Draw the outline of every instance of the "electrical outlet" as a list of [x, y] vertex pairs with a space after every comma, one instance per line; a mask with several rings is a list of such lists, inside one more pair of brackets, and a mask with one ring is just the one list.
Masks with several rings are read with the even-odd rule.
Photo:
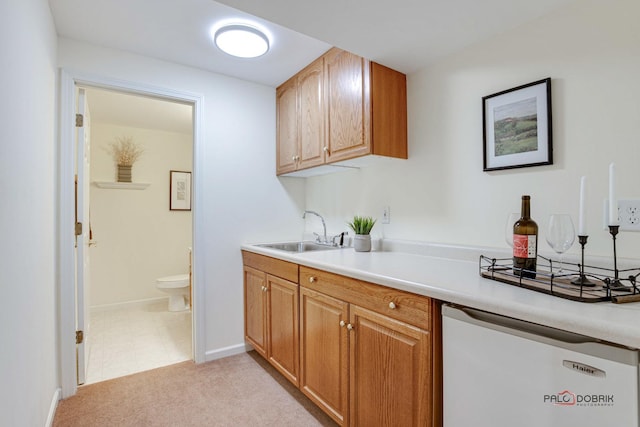
[[[640, 200], [636, 199], [618, 199], [618, 211], [619, 231], [629, 231], [640, 232]], [[608, 231], [609, 217], [608, 200], [605, 199], [603, 207], [603, 228]]]
[[383, 207], [382, 216], [381, 222], [384, 224], [389, 224], [390, 222], [390, 207], [388, 206]]
[[634, 199], [620, 199], [618, 202], [618, 209], [620, 225], [620, 231], [640, 231], [640, 200]]

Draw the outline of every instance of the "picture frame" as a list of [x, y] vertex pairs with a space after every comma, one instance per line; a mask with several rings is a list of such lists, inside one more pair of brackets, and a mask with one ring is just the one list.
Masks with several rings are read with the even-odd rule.
[[483, 171], [489, 171], [547, 165], [553, 165], [551, 89], [551, 77], [483, 97]]
[[191, 172], [171, 170], [170, 173], [170, 202], [169, 207], [171, 211], [191, 211]]

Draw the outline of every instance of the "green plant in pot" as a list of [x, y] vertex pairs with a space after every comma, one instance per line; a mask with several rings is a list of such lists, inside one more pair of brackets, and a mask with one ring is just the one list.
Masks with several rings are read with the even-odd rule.
[[354, 243], [354, 250], [360, 252], [369, 252], [371, 249], [371, 238], [370, 234], [371, 230], [377, 221], [371, 217], [366, 217], [355, 215], [352, 222], [347, 223], [349, 227], [355, 232]]

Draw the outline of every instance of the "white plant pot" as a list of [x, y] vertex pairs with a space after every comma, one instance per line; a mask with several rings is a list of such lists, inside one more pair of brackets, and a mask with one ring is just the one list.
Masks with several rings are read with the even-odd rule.
[[369, 235], [360, 235], [356, 234], [354, 238], [354, 242], [353, 244], [355, 251], [360, 252], [367, 252], [371, 251], [371, 236]]

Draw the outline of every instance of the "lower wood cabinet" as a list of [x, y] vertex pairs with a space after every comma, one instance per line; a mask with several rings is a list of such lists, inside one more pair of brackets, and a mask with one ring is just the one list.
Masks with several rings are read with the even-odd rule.
[[266, 280], [266, 273], [244, 265], [244, 298], [245, 306], [244, 315], [245, 339], [250, 342], [256, 351], [264, 357], [267, 358], [267, 321]]
[[267, 324], [268, 348], [267, 355], [269, 362], [274, 366], [294, 384], [298, 386], [299, 359], [298, 324], [298, 284], [287, 281], [267, 274]]
[[245, 338], [255, 349], [262, 356], [266, 359], [292, 383], [298, 386], [299, 371], [298, 292], [298, 265], [287, 262], [246, 252], [243, 252], [244, 266], [244, 302]]
[[[442, 426], [441, 405], [441, 367], [440, 304], [429, 298], [243, 251], [244, 262], [245, 312], [245, 336], [255, 349], [341, 426], [403, 426], [438, 427]], [[293, 270], [300, 280], [293, 280]]]
[[350, 308], [350, 319], [349, 323], [352, 327], [349, 337], [350, 345], [350, 426], [431, 426], [431, 349], [429, 332], [363, 308], [353, 304]]
[[340, 425], [346, 425], [348, 410], [348, 372], [349, 362], [348, 331], [345, 326], [348, 321], [348, 303], [332, 297], [301, 287], [300, 292], [300, 347], [301, 365], [300, 390], [319, 406]]

